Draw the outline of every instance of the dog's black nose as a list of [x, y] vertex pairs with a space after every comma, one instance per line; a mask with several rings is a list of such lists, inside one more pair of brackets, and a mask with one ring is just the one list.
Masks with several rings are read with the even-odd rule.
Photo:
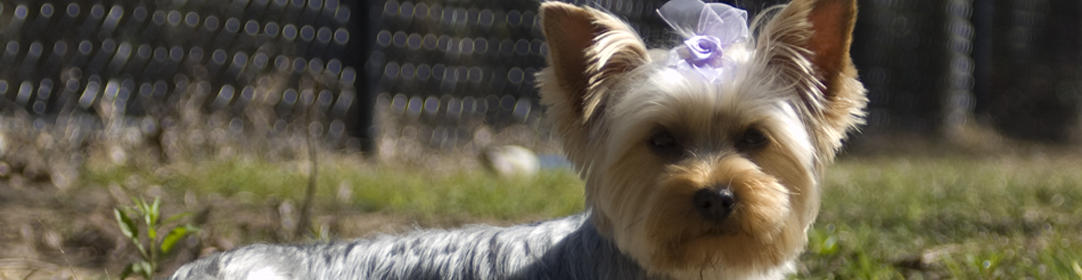
[[706, 188], [698, 190], [694, 195], [693, 200], [694, 205], [701, 215], [708, 220], [722, 222], [730, 213], [735, 202], [735, 197], [730, 189], [726, 186], [718, 188]]

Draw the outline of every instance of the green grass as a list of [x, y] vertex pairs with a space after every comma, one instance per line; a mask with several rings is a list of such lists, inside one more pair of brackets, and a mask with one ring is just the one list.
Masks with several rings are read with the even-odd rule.
[[1082, 164], [1073, 159], [1028, 159], [1006, 158], [984, 159], [882, 158], [844, 161], [828, 170], [824, 184], [822, 212], [810, 234], [808, 251], [802, 258], [803, 271], [800, 278], [851, 279], [936, 278], [1019, 279], [1029, 277], [1040, 279], [1082, 279], [1082, 197]]
[[[316, 205], [327, 205], [339, 200], [338, 188], [349, 189], [346, 205], [338, 205], [366, 211], [401, 214], [424, 220], [438, 220], [487, 219], [510, 220], [564, 216], [583, 211], [582, 186], [576, 175], [570, 171], [544, 172], [533, 178], [503, 178], [492, 176], [483, 170], [456, 172], [435, 172], [399, 167], [381, 166], [334, 159], [319, 165]], [[252, 200], [240, 202], [250, 204], [267, 199], [292, 199], [299, 202], [308, 183], [308, 164], [303, 161], [282, 163], [247, 159], [231, 159], [148, 170], [140, 167], [124, 166], [89, 169], [83, 177], [92, 184], [106, 185], [112, 182], [136, 182], [159, 185], [176, 193], [191, 190], [201, 193], [217, 193], [227, 197]]]
[[[1058, 158], [936, 158], [928, 156], [907, 158], [848, 158], [829, 168], [824, 177], [822, 210], [809, 235], [809, 246], [800, 261], [798, 279], [821, 279], [973, 278], [982, 279], [1082, 279], [1082, 163], [1075, 156]], [[351, 190], [346, 207], [365, 211], [401, 214], [418, 219], [487, 220], [518, 221], [567, 215], [582, 210], [582, 183], [569, 171], [549, 171], [534, 179], [499, 179], [482, 171], [442, 172], [330, 160], [321, 164], [317, 202], [334, 201], [339, 185]], [[111, 182], [157, 184], [176, 194], [187, 189], [202, 193], [218, 193], [230, 198], [300, 198], [307, 180], [305, 162], [275, 163], [245, 159], [236, 159], [149, 170], [134, 166], [88, 169], [83, 178], [100, 186]]]

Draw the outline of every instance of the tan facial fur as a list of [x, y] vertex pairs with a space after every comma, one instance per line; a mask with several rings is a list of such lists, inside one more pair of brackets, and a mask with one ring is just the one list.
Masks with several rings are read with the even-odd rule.
[[[587, 202], [596, 228], [651, 273], [676, 278], [776, 278], [787, 271], [806, 243], [805, 231], [814, 220], [819, 207], [818, 173], [833, 157], [847, 131], [860, 124], [866, 99], [848, 56], [849, 35], [855, 11], [855, 1], [825, 0], [798, 0], [769, 17], [760, 17], [752, 27], [758, 30], [755, 41], [729, 49], [739, 55], [736, 77], [723, 83], [712, 83], [695, 74], [667, 67], [669, 51], [649, 51], [628, 25], [598, 10], [551, 2], [542, 4], [543, 30], [550, 43], [550, 66], [539, 74], [542, 99], [557, 130], [563, 136], [565, 150], [586, 181]], [[692, 201], [697, 190], [727, 188], [736, 197], [731, 212], [722, 220], [705, 219]], [[657, 135], [671, 136], [676, 148], [660, 151], [652, 144]], [[746, 140], [752, 130], [762, 135], [762, 144], [749, 147]]]
[[[789, 105], [789, 99], [770, 93], [776, 89], [764, 88], [762, 83], [736, 81], [729, 85], [716, 85], [689, 78], [669, 68], [644, 66], [640, 73], [629, 73], [629, 78], [639, 81], [634, 88], [620, 88], [622, 96], [608, 107], [606, 129], [597, 140], [605, 146], [595, 148], [593, 169], [587, 178], [591, 199], [600, 226], [632, 257], [659, 273], [670, 274], [721, 266], [730, 271], [758, 271], [782, 265], [803, 248], [804, 229], [816, 212], [817, 190], [814, 185], [814, 155], [809, 137], [796, 110]], [[700, 189], [727, 185], [738, 201], [727, 219], [719, 223], [702, 218], [691, 201], [694, 193]], [[650, 137], [659, 130], [670, 132], [681, 146], [682, 154], [675, 157], [653, 152], [649, 146]], [[750, 128], [759, 129], [769, 140], [765, 146], [752, 149], [739, 148], [741, 136]]]

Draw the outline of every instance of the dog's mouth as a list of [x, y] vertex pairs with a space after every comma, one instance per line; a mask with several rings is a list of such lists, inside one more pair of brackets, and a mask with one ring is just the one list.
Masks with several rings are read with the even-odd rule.
[[739, 232], [733, 228], [727, 227], [716, 226], [714, 227], [709, 227], [703, 232], [703, 236], [708, 237], [713, 237], [728, 236], [735, 235]]
[[708, 218], [704, 218], [700, 221], [703, 225], [702, 235], [705, 237], [714, 237], [731, 236], [739, 234], [741, 230], [738, 216], [740, 213], [739, 205], [735, 205], [729, 214], [722, 220], [716, 220]]
[[702, 235], [705, 237], [716, 237], [731, 236], [739, 234], [741, 231], [738, 223], [734, 221], [734, 217], [730, 217], [726, 220], [721, 222], [709, 221], [705, 221], [706, 225], [702, 231]]

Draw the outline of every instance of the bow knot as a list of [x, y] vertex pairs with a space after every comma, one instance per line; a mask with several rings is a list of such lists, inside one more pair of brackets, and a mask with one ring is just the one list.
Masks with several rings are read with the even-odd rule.
[[721, 42], [717, 37], [711, 36], [706, 36], [698, 35], [684, 41], [684, 48], [678, 48], [679, 56], [685, 59], [690, 64], [697, 67], [721, 67], [721, 59], [723, 56], [723, 52], [720, 48]]

